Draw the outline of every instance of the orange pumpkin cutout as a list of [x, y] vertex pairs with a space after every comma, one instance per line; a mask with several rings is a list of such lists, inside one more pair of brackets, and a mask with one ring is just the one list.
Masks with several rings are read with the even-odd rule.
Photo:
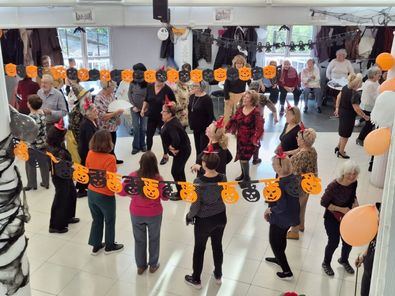
[[65, 79], [67, 75], [66, 74], [66, 69], [62, 66], [53, 66], [55, 67], [51, 67], [50, 70], [52, 76], [54, 80]]
[[82, 68], [78, 70], [77, 75], [79, 80], [82, 81], [88, 81], [89, 79], [89, 70], [85, 68]]
[[251, 69], [247, 67], [243, 67], [239, 69], [239, 79], [243, 81], [247, 81], [251, 79]]
[[276, 67], [271, 65], [267, 65], [269, 66], [265, 66], [263, 69], [264, 76], [266, 79], [270, 79], [275, 78], [277, 73], [276, 72]]
[[308, 173], [306, 174], [302, 174], [303, 179], [301, 182], [301, 186], [304, 192], [315, 195], [318, 194], [322, 191], [321, 179], [317, 177], [312, 173]]
[[188, 182], [178, 182], [178, 183], [181, 187], [180, 195], [181, 199], [187, 202], [193, 203], [196, 202], [197, 198], [198, 198], [197, 194], [195, 190], [195, 186], [192, 183]]
[[26, 161], [30, 160], [29, 159], [28, 147], [26, 143], [23, 141], [21, 141], [15, 146], [14, 151], [15, 156], [21, 160]]
[[58, 163], [60, 162], [52, 153], [48, 152], [46, 152], [46, 155], [49, 156], [50, 159], [52, 163]]
[[7, 76], [14, 77], [17, 75], [17, 68], [15, 64], [9, 63], [10, 64], [6, 64], [5, 68], [5, 72]]
[[73, 175], [73, 180], [79, 183], [85, 184], [89, 183], [89, 170], [88, 168], [77, 163], [75, 163], [73, 164], [74, 168]]
[[176, 83], [179, 79], [179, 73], [178, 71], [174, 69], [169, 69], [171, 70], [167, 71], [167, 81], [171, 83]]
[[200, 83], [203, 79], [203, 71], [199, 69], [195, 69], [190, 72], [190, 74], [191, 80], [196, 83]]
[[122, 185], [121, 178], [122, 176], [118, 174], [110, 172], [107, 172], [107, 180], [106, 184], [108, 189], [113, 192], [116, 193], [118, 193], [122, 191]]
[[111, 80], [111, 75], [109, 70], [102, 69], [104, 70], [100, 70], [100, 80], [105, 81], [107, 82]]
[[144, 72], [144, 80], [148, 83], [154, 83], [156, 80], [156, 71], [151, 69]]
[[226, 69], [222, 68], [217, 68], [219, 69], [214, 70], [214, 79], [217, 81], [225, 81], [227, 77], [227, 74]]
[[30, 65], [25, 68], [26, 70], [26, 75], [31, 78], [33, 79], [37, 77], [37, 66], [31, 65]]
[[142, 178], [140, 179], [144, 182], [143, 191], [144, 195], [149, 199], [153, 199], [153, 200], [158, 198], [160, 194], [159, 189], [159, 181], [157, 180], [146, 178]]
[[270, 179], [266, 180], [262, 180], [265, 184], [265, 186], [263, 190], [263, 197], [264, 195], [266, 201], [269, 202], [274, 202], [278, 201], [281, 197], [281, 190], [278, 183], [278, 179]]
[[225, 203], [230, 204], [234, 204], [238, 201], [240, 196], [239, 195], [235, 186], [239, 183], [235, 181], [231, 181], [233, 182], [219, 182], [218, 185], [223, 187], [222, 191], [221, 192], [221, 196], [224, 202]]
[[133, 80], [133, 71], [129, 69], [126, 69], [121, 72], [121, 77], [122, 81], [129, 83], [131, 83]]

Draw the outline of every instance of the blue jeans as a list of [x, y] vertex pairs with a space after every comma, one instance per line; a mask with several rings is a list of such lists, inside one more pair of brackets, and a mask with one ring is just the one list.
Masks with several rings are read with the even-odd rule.
[[159, 258], [160, 242], [160, 234], [162, 218], [162, 214], [157, 216], [135, 216], [131, 215], [131, 219], [132, 223], [133, 233], [135, 241], [135, 256], [136, 264], [138, 268], [142, 268], [147, 267], [147, 231], [148, 229], [149, 247], [149, 255], [148, 266], [154, 267], [158, 265]]
[[147, 121], [147, 117], [141, 117], [140, 113], [132, 111], [131, 113], [132, 117], [132, 123], [134, 136], [132, 145], [134, 150], [141, 150], [146, 147], [146, 143], [145, 138], [146, 140]]
[[319, 88], [306, 88], [308, 87], [304, 88], [303, 93], [305, 105], [306, 108], [308, 105], [308, 97], [310, 92], [313, 91], [315, 100], [316, 102], [316, 107], [322, 107], [322, 100], [321, 89]]

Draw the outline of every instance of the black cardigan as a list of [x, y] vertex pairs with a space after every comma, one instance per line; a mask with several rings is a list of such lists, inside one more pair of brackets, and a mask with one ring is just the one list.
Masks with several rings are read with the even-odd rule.
[[[189, 138], [185, 130], [177, 118], [173, 117], [170, 121], [166, 122], [162, 127], [161, 132], [161, 136], [163, 144], [167, 149], [170, 145], [177, 150], [179, 150], [179, 154], [190, 153], [191, 147]], [[169, 151], [170, 155], [174, 156], [171, 151]]]
[[98, 129], [98, 127], [94, 125], [94, 123], [90, 120], [88, 118], [84, 117], [82, 121], [80, 126], [79, 141], [79, 145], [78, 150], [81, 160], [81, 164], [85, 165], [85, 162], [87, 155], [89, 151], [89, 143], [91, 139], [95, 133]]
[[194, 131], [203, 131], [212, 123], [215, 118], [213, 108], [213, 104], [212, 100], [208, 94], [201, 97], [198, 97], [192, 94], [189, 99], [188, 110], [188, 117], [189, 121], [190, 129]]

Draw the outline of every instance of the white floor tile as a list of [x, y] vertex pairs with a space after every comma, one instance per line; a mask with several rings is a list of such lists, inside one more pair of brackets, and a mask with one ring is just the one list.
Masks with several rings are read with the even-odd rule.
[[112, 286], [115, 280], [107, 278], [87, 273], [83, 272], [79, 272], [65, 288], [60, 292], [59, 296], [105, 296]]

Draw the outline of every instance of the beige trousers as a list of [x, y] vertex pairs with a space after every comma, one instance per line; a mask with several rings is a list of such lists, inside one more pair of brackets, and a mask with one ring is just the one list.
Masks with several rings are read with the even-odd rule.
[[226, 125], [229, 120], [231, 117], [235, 112], [237, 105], [239, 102], [243, 94], [244, 93], [237, 94], [233, 93], [229, 93], [229, 100], [225, 100], [224, 109], [224, 124]]

